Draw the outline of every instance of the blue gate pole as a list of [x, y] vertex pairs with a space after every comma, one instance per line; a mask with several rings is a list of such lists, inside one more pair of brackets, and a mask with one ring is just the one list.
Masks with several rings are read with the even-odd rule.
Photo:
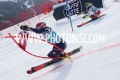
[[66, 0], [66, 6], [68, 10], [68, 15], [69, 17], [72, 30], [73, 32], [73, 27], [71, 18], [70, 13], [70, 7], [68, 1], [69, 0]]

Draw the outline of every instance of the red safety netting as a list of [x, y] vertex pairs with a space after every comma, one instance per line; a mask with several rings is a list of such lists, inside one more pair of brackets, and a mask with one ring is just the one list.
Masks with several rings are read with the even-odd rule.
[[[11, 26], [16, 25], [14, 24], [19, 24], [20, 22], [24, 22], [25, 25], [31, 25], [33, 21], [38, 20], [42, 19], [41, 18], [41, 16], [38, 16], [43, 13], [45, 14], [43, 15], [45, 15], [52, 11], [52, 7], [54, 4], [58, 4], [59, 0], [44, 0], [43, 2], [39, 3], [32, 7], [27, 9], [28, 10], [26, 10], [22, 12], [17, 15], [14, 16], [7, 20], [3, 22], [0, 22], [0, 30], [2, 30]], [[35, 17], [32, 21], [31, 17], [32, 18]]]

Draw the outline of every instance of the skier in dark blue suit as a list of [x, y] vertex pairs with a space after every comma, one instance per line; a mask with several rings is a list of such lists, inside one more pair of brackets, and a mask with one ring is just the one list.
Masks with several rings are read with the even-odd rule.
[[65, 56], [62, 52], [55, 47], [56, 46], [63, 50], [64, 51], [65, 50], [67, 46], [65, 41], [60, 37], [59, 37], [55, 31], [54, 31], [49, 27], [47, 27], [45, 22], [41, 22], [37, 24], [36, 27], [37, 28], [33, 28], [26, 26], [28, 25], [23, 25], [20, 27], [22, 30], [31, 31], [36, 32], [34, 33], [42, 34], [44, 38], [44, 39], [48, 39], [46, 41], [51, 43], [55, 45], [54, 47], [53, 45], [53, 49], [48, 53], [48, 57], [53, 58], [53, 62], [54, 62], [60, 59], [61, 58], [57, 59], [54, 57], [61, 57]]

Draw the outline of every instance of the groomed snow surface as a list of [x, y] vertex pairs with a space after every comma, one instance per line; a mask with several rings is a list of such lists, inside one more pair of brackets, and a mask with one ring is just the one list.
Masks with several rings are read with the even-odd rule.
[[[69, 19], [66, 18], [56, 22], [52, 15], [52, 12], [48, 14], [46, 18], [41, 20], [46, 22], [48, 26], [52, 27], [52, 29], [58, 33], [73, 34], [78, 34], [82, 33], [87, 35], [85, 36], [89, 36], [89, 34], [103, 34], [105, 39], [104, 43], [67, 43], [67, 48], [64, 52], [68, 52], [82, 45], [83, 49], [78, 53], [72, 56], [73, 63], [72, 63], [67, 59], [58, 63], [52, 65], [32, 74], [27, 74], [26, 71], [30, 69], [32, 67], [40, 64], [49, 60], [51, 59], [37, 58], [26, 53], [21, 49], [17, 46], [11, 38], [6, 38], [0, 41], [0, 80], [120, 80], [120, 2], [114, 2], [110, 0], [105, 0], [105, 6], [102, 10], [102, 15], [103, 13], [108, 14], [105, 16], [95, 21], [80, 28], [75, 27], [81, 23], [85, 21], [85, 20], [81, 19], [82, 15], [78, 16], [72, 16], [73, 26], [74, 28], [74, 32], [71, 31], [70, 22], [69, 24]], [[38, 43], [32, 42], [34, 43], [28, 43], [27, 47], [27, 51], [28, 51], [36, 55], [42, 56], [46, 56], [48, 52], [52, 49], [52, 46], [48, 44], [44, 43]], [[36, 23], [32, 25], [34, 27]], [[12, 32], [8, 32], [11, 33], [12, 35]]]

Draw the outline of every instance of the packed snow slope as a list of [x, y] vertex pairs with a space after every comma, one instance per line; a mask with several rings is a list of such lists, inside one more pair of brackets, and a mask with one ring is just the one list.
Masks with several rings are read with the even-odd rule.
[[[104, 35], [104, 43], [73, 43], [67, 42], [67, 48], [64, 52], [68, 52], [82, 45], [83, 49], [78, 53], [72, 56], [71, 57], [73, 61], [73, 63], [72, 63], [67, 59], [58, 63], [54, 64], [39, 71], [33, 74], [27, 74], [26, 71], [30, 69], [32, 67], [38, 65], [47, 61], [51, 59], [37, 58], [26, 53], [21, 49], [17, 46], [11, 38], [6, 38], [0, 41], [0, 80], [120, 80], [120, 2], [113, 3], [108, 0], [108, 3], [107, 0], [105, 6], [102, 10], [102, 14], [107, 14], [107, 15], [78, 29], [76, 26], [81, 23], [88, 20], [88, 19], [83, 20], [82, 17], [83, 15], [76, 16], [78, 15], [72, 16], [72, 17], [74, 32], [71, 31], [70, 22], [69, 24], [69, 19], [66, 18], [56, 22], [52, 15], [52, 11], [50, 14], [46, 15], [44, 19], [41, 20], [47, 23], [48, 27], [49, 26], [58, 33], [73, 34], [78, 34], [82, 33], [86, 35], [87, 36], [89, 36], [89, 34], [100, 34]], [[28, 51], [36, 55], [42, 56], [46, 56], [48, 52], [52, 49], [52, 45], [45, 43], [38, 43], [32, 42], [34, 43], [28, 43], [27, 48]], [[36, 23], [30, 26], [34, 27]], [[14, 34], [16, 33], [9, 32], [9, 33]]]

